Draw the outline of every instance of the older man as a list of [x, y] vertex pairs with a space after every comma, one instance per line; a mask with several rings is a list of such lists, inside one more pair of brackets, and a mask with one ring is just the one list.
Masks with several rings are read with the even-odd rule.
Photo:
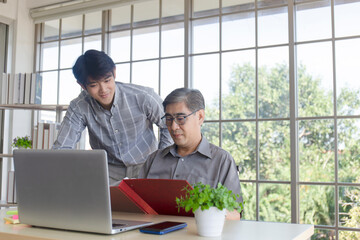
[[[240, 196], [237, 201], [242, 201], [240, 184], [235, 162], [229, 153], [221, 148], [209, 143], [201, 133], [201, 127], [205, 118], [205, 106], [204, 99], [200, 91], [194, 89], [180, 88], [171, 92], [165, 99], [163, 103], [165, 113], [164, 117], [169, 132], [174, 142], [174, 144], [164, 149], [158, 150], [151, 154], [143, 167], [139, 173], [139, 178], [179, 179], [187, 180], [192, 185], [199, 182], [215, 187], [220, 183]], [[234, 212], [229, 214], [228, 218], [239, 218], [239, 214]]]

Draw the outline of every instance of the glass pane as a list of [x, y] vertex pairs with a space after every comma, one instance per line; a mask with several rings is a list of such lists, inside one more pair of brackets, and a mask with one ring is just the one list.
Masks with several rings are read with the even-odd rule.
[[76, 16], [64, 18], [62, 20], [62, 24], [61, 37], [63, 38], [77, 36], [81, 36], [82, 34], [82, 23], [83, 15], [78, 15]]
[[359, 159], [360, 153], [360, 119], [350, 118], [352, 119], [339, 119], [337, 127], [338, 131], [338, 154], [339, 168], [338, 177], [340, 182], [344, 182], [359, 183], [360, 181], [359, 175], [360, 163]]
[[131, 6], [129, 5], [130, 6], [125, 6], [117, 8], [113, 8], [111, 11], [111, 29], [122, 29], [130, 27], [131, 15]]
[[336, 234], [335, 230], [319, 229], [314, 229], [314, 233], [311, 238], [311, 239], [320, 240], [336, 240]]
[[97, 33], [101, 32], [102, 22], [102, 12], [100, 11], [98, 12], [96, 12], [85, 14], [85, 34]]
[[110, 55], [114, 62], [121, 62], [130, 61], [130, 31], [126, 31], [122, 32], [110, 33]]
[[184, 23], [177, 23], [175, 24], [163, 25], [162, 27], [161, 40], [161, 53], [162, 57], [181, 55], [184, 55]]
[[155, 61], [148, 61], [133, 63], [132, 70], [132, 83], [149, 87], [154, 89], [155, 92], [158, 93], [159, 85], [159, 61], [157, 60]]
[[60, 68], [71, 68], [75, 63], [77, 59], [82, 53], [82, 43], [80, 38], [76, 39], [73, 39], [69, 40], [61, 41], [60, 66]]
[[51, 20], [53, 21], [48, 21], [44, 22], [43, 40], [45, 41], [58, 39], [59, 37], [59, 20]]
[[[219, 123], [205, 122], [202, 126], [202, 133], [207, 140], [211, 143], [217, 146], [219, 146]], [[210, 113], [205, 107], [205, 120], [209, 119], [208, 114]]]
[[290, 181], [290, 123], [287, 121], [265, 121], [263, 122], [259, 122], [259, 156], [260, 166], [259, 171], [260, 175], [260, 179], [269, 180]]
[[360, 78], [359, 80], [360, 72], [360, 39], [349, 39], [351, 40], [336, 41], [336, 75], [337, 97], [337, 109], [338, 115], [360, 115]]
[[136, 60], [142, 59], [157, 58], [159, 57], [159, 27], [149, 27], [151, 28], [147, 28], [137, 29], [133, 31], [133, 59]]
[[[241, 188], [242, 196], [245, 201], [244, 207], [244, 211], [243, 218], [246, 220], [256, 220], [256, 186], [254, 183], [240, 182]], [[240, 177], [241, 179], [241, 174]]]
[[[342, 227], [353, 228], [359, 228], [360, 220], [359, 222], [360, 212], [360, 187], [339, 187], [339, 223]], [[360, 231], [357, 235], [353, 232], [344, 232], [341, 234], [343, 239], [360, 239]], [[357, 238], [350, 238], [350, 236], [357, 236]]]
[[222, 18], [222, 49], [224, 50], [244, 48], [255, 47], [255, 15], [254, 11], [249, 13], [242, 13], [231, 15], [227, 15]]
[[[192, 57], [193, 63], [193, 88], [200, 90], [205, 100], [206, 111], [209, 112], [213, 112], [213, 111], [218, 113], [219, 105], [219, 54], [209, 54], [211, 55], [198, 56]], [[216, 113], [216, 118], [212, 118], [214, 114], [210, 116], [209, 115], [205, 118], [208, 120], [213, 119], [219, 119], [219, 115]]]
[[258, 8], [266, 7], [270, 7], [282, 5], [287, 5], [287, 0], [270, 0], [272, 1], [266, 0], [258, 0], [257, 3]]
[[116, 81], [126, 83], [130, 83], [130, 64], [128, 63], [124, 64], [117, 64], [116, 67]]
[[194, 0], [193, 3], [193, 16], [196, 17], [201, 17], [206, 16], [215, 15], [219, 14], [219, 0]]
[[184, 7], [185, 5], [184, 0], [162, 0], [162, 18], [163, 18], [162, 22], [169, 22], [165, 19], [174, 20], [180, 20], [184, 19]]
[[84, 52], [88, 51], [86, 50], [94, 49], [100, 51], [101, 51], [101, 35], [92, 35], [94, 36], [89, 36], [84, 38]]
[[222, 12], [225, 13], [233, 12], [238, 11], [245, 10], [254, 9], [255, 4], [254, 2], [256, 1], [252, 0], [222, 0]]
[[350, 1], [348, 3], [342, 0], [335, 0], [335, 5], [334, 10], [335, 18], [334, 16], [335, 22], [335, 31], [336, 37], [340, 37], [354, 35], [359, 35], [360, 33], [360, 25], [358, 24], [353, 24], [357, 22], [359, 23], [360, 21], [360, 2], [356, 2]]
[[172, 91], [177, 88], [184, 87], [184, 58], [172, 58], [170, 59], [166, 59], [161, 61], [161, 96], [163, 99]]
[[296, 29], [295, 27], [297, 41], [304, 41], [320, 39], [327, 38], [331, 38], [331, 9], [329, 0], [320, 1], [298, 5], [296, 5]]
[[255, 63], [255, 50], [249, 50], [247, 51], [243, 51], [224, 53], [222, 55], [222, 119], [240, 119], [255, 118], [256, 104], [256, 100], [255, 96], [256, 92]]
[[339, 240], [356, 240], [360, 239], [360, 232], [358, 231], [339, 231]]
[[218, 17], [214, 18], [204, 19], [201, 20], [193, 21], [193, 53], [200, 53], [205, 52], [218, 51], [219, 49], [219, 21]]
[[298, 96], [298, 104], [299, 116], [303, 117], [318, 116], [324, 116], [333, 115], [333, 70], [332, 47], [332, 42], [321, 42], [323, 43], [318, 43], [297, 45], [297, 70]]
[[42, 73], [42, 94], [41, 103], [44, 104], [57, 104], [57, 92], [58, 84], [57, 86], [58, 78], [58, 73], [57, 71], [53, 71], [51, 72], [46, 72]]
[[59, 100], [59, 104], [70, 104], [70, 101], [77, 97], [80, 93], [81, 92], [81, 88], [73, 75], [72, 70], [63, 70], [65, 71], [60, 71], [60, 75]]
[[159, 22], [159, 0], [150, 0], [152, 1], [148, 1], [137, 3], [133, 5], [134, 9], [134, 17], [133, 15], [134, 21], [134, 26], [156, 24]]
[[59, 52], [58, 46], [58, 42], [53, 42], [49, 43], [45, 43], [41, 45], [42, 56], [41, 57], [41, 70], [46, 71], [46, 70], [57, 69], [58, 67], [58, 50]]
[[226, 122], [222, 124], [222, 148], [226, 150], [231, 154], [239, 168], [240, 172], [240, 179], [252, 180], [256, 180], [256, 129], [255, 122]]
[[333, 226], [335, 223], [335, 191], [334, 186], [327, 186], [305, 185], [301, 185], [299, 190], [300, 200], [300, 223], [305, 224], [324, 225]]
[[288, 70], [289, 62], [288, 47], [278, 47], [276, 48], [258, 49], [258, 61], [259, 67], [258, 72], [259, 104], [259, 118], [270, 118], [289, 117], [289, 68]]
[[259, 205], [259, 215], [261, 221], [282, 222], [291, 223], [291, 202], [290, 189], [290, 185], [286, 184], [260, 184], [259, 189], [260, 200]]
[[298, 141], [299, 149], [299, 155], [300, 167], [299, 171], [300, 181], [325, 182], [334, 182], [335, 178], [334, 161], [335, 157], [334, 146], [334, 120], [311, 120], [309, 121], [299, 121], [299, 143]]
[[281, 44], [288, 43], [288, 20], [287, 7], [280, 8], [258, 11], [258, 45], [261, 46], [268, 45]]

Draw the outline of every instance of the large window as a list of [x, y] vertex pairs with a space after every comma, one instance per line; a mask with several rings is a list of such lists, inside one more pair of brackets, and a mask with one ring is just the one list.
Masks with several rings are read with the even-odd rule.
[[360, 239], [360, 81], [359, 77], [360, 61], [360, 1], [350, 0], [272, 0], [151, 0], [103, 11], [48, 21], [37, 25], [38, 35], [38, 70], [43, 76], [43, 103], [66, 104], [81, 91], [72, 75], [71, 68], [76, 58], [87, 49], [100, 49], [108, 53], [116, 63], [117, 81], [134, 83], [152, 87], [163, 98], [174, 88], [185, 86], [199, 89], [204, 95], [206, 102], [206, 121], [202, 129], [204, 135], [213, 143], [229, 151], [240, 166], [240, 178], [245, 205], [245, 220], [256, 220], [316, 224], [314, 239]]

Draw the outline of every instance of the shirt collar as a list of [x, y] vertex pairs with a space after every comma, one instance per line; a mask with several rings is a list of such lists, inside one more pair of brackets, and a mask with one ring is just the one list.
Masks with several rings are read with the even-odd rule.
[[[191, 154], [193, 154], [197, 152], [211, 159], [211, 155], [210, 144], [204, 136], [202, 134], [202, 139], [199, 145], [196, 150]], [[162, 150], [161, 154], [163, 158], [164, 157], [169, 153], [175, 157], [179, 157], [179, 156], [176, 151], [176, 144], [174, 144]]]

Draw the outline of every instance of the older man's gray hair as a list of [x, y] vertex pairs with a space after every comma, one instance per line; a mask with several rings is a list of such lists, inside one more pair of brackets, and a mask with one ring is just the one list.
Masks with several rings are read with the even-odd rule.
[[187, 107], [190, 111], [194, 111], [202, 109], [205, 109], [205, 105], [204, 98], [202, 94], [199, 90], [195, 89], [183, 88], [179, 88], [174, 90], [167, 96], [163, 102], [164, 111], [166, 111], [166, 106], [170, 104], [184, 102]]

